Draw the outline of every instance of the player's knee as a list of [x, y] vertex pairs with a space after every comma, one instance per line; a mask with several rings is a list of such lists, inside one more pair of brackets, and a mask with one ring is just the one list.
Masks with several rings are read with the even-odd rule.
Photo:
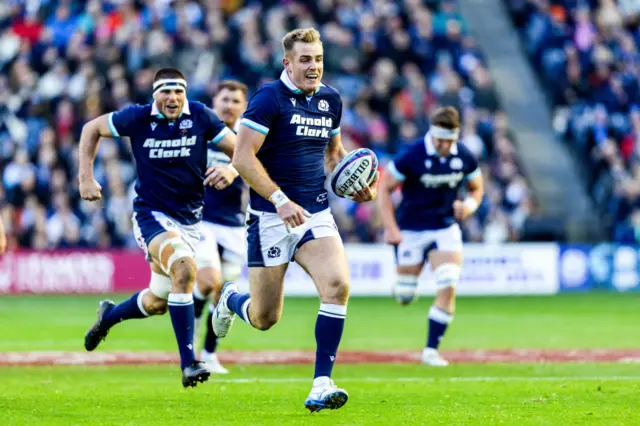
[[156, 298], [154, 300], [148, 303], [145, 307], [145, 309], [149, 315], [162, 315], [167, 312], [168, 308], [167, 300]]
[[455, 289], [459, 280], [461, 270], [460, 266], [454, 263], [446, 263], [438, 266], [434, 271], [434, 275], [436, 283], [436, 305], [440, 307], [450, 306], [455, 298]]
[[396, 285], [394, 289], [394, 296], [398, 302], [402, 305], [407, 305], [411, 303], [415, 298], [417, 293], [418, 279], [418, 275], [400, 274], [397, 278]]
[[193, 253], [181, 238], [177, 237], [170, 237], [163, 241], [158, 250], [159, 256], [159, 263], [163, 271], [168, 275], [173, 275], [176, 268], [180, 269], [183, 268], [185, 263], [191, 263], [193, 267], [195, 276], [195, 261], [193, 258]]
[[[143, 306], [147, 314], [151, 316], [156, 315], [162, 315], [166, 313], [168, 308], [167, 302], [168, 292], [164, 293], [164, 289], [162, 293], [167, 295], [163, 297], [157, 296], [154, 292], [153, 286], [150, 286], [150, 291], [146, 292], [143, 298]], [[168, 280], [168, 277], [160, 276]], [[158, 288], [156, 285], [156, 291]]]
[[269, 311], [259, 312], [256, 314], [251, 316], [251, 322], [254, 327], [260, 330], [266, 331], [273, 327], [280, 319], [280, 313], [276, 311], [271, 310]]
[[321, 294], [320, 294], [322, 303], [326, 303], [342, 305], [346, 305], [349, 297], [349, 283], [347, 277], [334, 277], [321, 284]]
[[461, 268], [460, 265], [453, 263], [444, 263], [435, 268], [434, 272], [433, 272], [435, 280], [436, 290], [440, 290], [450, 288], [455, 289], [459, 280], [461, 272]]
[[213, 292], [215, 288], [220, 286], [216, 279], [216, 272], [211, 268], [205, 268], [197, 270], [196, 279], [198, 289], [203, 296], [208, 296]]
[[172, 273], [172, 292], [177, 293], [191, 293], [196, 276], [196, 265], [192, 258], [185, 257], [177, 260], [172, 266], [171, 275]]

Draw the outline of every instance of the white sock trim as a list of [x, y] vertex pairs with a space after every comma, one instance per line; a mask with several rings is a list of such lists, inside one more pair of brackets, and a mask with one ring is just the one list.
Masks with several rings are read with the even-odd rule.
[[407, 275], [403, 274], [397, 276], [397, 282], [399, 283], [413, 285], [417, 285], [418, 281], [418, 276], [414, 275]]
[[140, 311], [145, 317], [149, 317], [149, 313], [145, 310], [143, 303], [143, 298], [145, 294], [150, 290], [148, 288], [143, 290], [138, 294], [137, 301], [137, 305]]
[[249, 314], [249, 305], [250, 307], [251, 298], [248, 298], [243, 304], [241, 308], [242, 314], [243, 319], [249, 324], [252, 325], [251, 322]]
[[453, 320], [453, 315], [441, 310], [434, 306], [431, 306], [428, 314], [428, 318], [442, 324], [450, 324]]
[[193, 294], [191, 293], [186, 294], [176, 293], [170, 293], [168, 297], [168, 304], [171, 305], [188, 305], [193, 303]]
[[347, 306], [345, 305], [329, 304], [321, 303], [318, 315], [328, 316], [334, 318], [345, 318], [347, 311]]
[[196, 299], [201, 300], [205, 300], [207, 297], [202, 294], [198, 287], [197, 282], [194, 284], [193, 291], [193, 297]]

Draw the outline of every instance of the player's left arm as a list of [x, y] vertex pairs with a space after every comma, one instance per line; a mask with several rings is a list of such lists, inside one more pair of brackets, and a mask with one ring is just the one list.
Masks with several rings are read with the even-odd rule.
[[223, 138], [217, 142], [217, 147], [230, 158], [232, 158], [234, 152], [236, 141], [236, 137], [234, 131], [230, 131], [225, 134]]
[[[236, 143], [235, 133], [227, 127], [212, 109], [205, 107], [204, 112], [206, 120], [208, 120], [209, 129], [212, 139], [207, 143], [215, 144], [217, 148], [232, 159]], [[216, 166], [208, 168], [205, 175], [204, 185], [214, 187], [219, 190], [226, 188], [233, 182], [238, 175], [238, 173], [232, 165], [220, 167]]]
[[341, 134], [338, 127], [337, 131], [333, 129], [331, 138], [325, 152], [325, 166], [329, 173], [333, 172], [336, 166], [343, 157], [347, 155], [347, 152], [344, 148], [341, 141]]
[[467, 195], [464, 200], [456, 200], [454, 203], [454, 215], [459, 220], [463, 220], [474, 214], [481, 203], [484, 195], [484, 183], [482, 174], [479, 168], [477, 168], [465, 177], [466, 183]]
[[[239, 174], [232, 164], [230, 164], [223, 166], [214, 166], [207, 169], [204, 184], [205, 185], [211, 186], [219, 190], [223, 189], [231, 185], [235, 179]], [[217, 144], [218, 148], [224, 153], [231, 158], [235, 148], [235, 134], [232, 132], [228, 132], [224, 136]]]

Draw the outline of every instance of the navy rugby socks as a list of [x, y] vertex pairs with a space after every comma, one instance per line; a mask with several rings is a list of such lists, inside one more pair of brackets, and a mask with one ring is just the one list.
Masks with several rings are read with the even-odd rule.
[[227, 303], [227, 307], [236, 314], [247, 323], [251, 324], [249, 316], [250, 296], [249, 294], [235, 293], [228, 298]]
[[213, 305], [210, 305], [210, 308], [207, 319], [207, 329], [205, 337], [204, 345], [203, 349], [209, 353], [215, 353], [217, 347], [218, 339], [213, 329], [212, 325], [213, 309]]
[[200, 318], [205, 305], [207, 301], [207, 297], [203, 295], [198, 288], [195, 282], [193, 290], [193, 294], [194, 312], [195, 318]]
[[453, 321], [453, 315], [450, 314], [431, 305], [428, 316], [429, 324], [428, 329], [427, 348], [438, 349], [441, 339], [445, 333], [448, 326]]
[[318, 314], [315, 329], [315, 334], [317, 346], [314, 378], [323, 377], [330, 377], [343, 331], [347, 307], [342, 305], [329, 304], [321, 303]]
[[147, 290], [143, 290], [135, 294], [125, 301], [119, 304], [109, 311], [103, 318], [103, 323], [110, 327], [122, 321], [132, 319], [145, 318], [149, 315], [144, 309], [142, 303], [142, 298]]
[[168, 308], [177, 342], [181, 360], [181, 370], [190, 365], [195, 359], [193, 343], [194, 323], [194, 311], [193, 294], [188, 294], [170, 293], [168, 299]]

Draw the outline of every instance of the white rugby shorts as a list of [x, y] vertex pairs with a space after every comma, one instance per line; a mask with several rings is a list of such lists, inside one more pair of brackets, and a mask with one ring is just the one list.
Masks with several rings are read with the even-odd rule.
[[329, 208], [314, 214], [300, 226], [288, 229], [277, 213], [256, 211], [249, 208], [246, 215], [248, 252], [248, 267], [256, 267], [275, 266], [287, 263], [293, 260], [295, 254], [299, 248], [307, 242], [316, 239], [335, 236], [340, 238], [337, 226]]
[[200, 240], [200, 228], [199, 223], [191, 225], [183, 225], [163, 213], [144, 209], [134, 211], [132, 219], [134, 236], [139, 247], [144, 251], [147, 262], [151, 263], [152, 259], [148, 249], [149, 244], [155, 236], [165, 232], [172, 232], [177, 233], [191, 251], [192, 257], [195, 257], [196, 248]]
[[201, 222], [201, 233], [200, 240], [196, 248], [195, 258], [198, 269], [209, 267], [220, 270], [220, 258], [218, 250], [218, 243], [215, 234], [211, 228], [207, 226], [207, 222]]
[[433, 249], [442, 251], [455, 252], [461, 252], [463, 248], [461, 230], [458, 224], [454, 223], [449, 227], [437, 230], [414, 231], [408, 230], [401, 230], [402, 236], [402, 240], [396, 248], [396, 261], [398, 266], [408, 266], [421, 264], [426, 261], [428, 252]]
[[[202, 236], [196, 251], [196, 260], [198, 268], [209, 267], [220, 269], [220, 264], [221, 260], [235, 265], [244, 265], [246, 258], [247, 245], [246, 240], [246, 232], [244, 227], [236, 227], [226, 226], [205, 221], [200, 223]], [[221, 259], [220, 252], [223, 258]]]

